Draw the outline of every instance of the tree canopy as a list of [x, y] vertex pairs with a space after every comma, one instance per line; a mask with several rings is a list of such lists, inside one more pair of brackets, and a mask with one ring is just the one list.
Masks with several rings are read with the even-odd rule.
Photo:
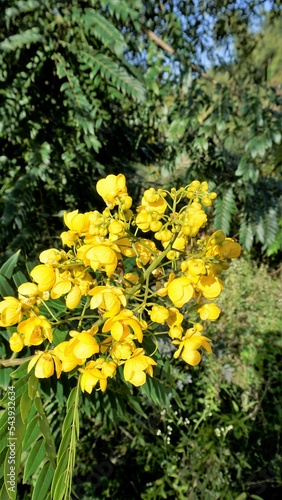
[[21, 248], [25, 251], [39, 247], [42, 242], [51, 243], [50, 228], [56, 230], [58, 217], [64, 209], [79, 208], [83, 210], [97, 206], [95, 183], [104, 173], [129, 173], [138, 198], [140, 187], [153, 179], [157, 185], [167, 185], [206, 179], [220, 192], [214, 215], [214, 227], [224, 229], [227, 234], [239, 234], [240, 241], [248, 251], [257, 242], [265, 251], [275, 240], [281, 215], [281, 104], [280, 63], [282, 42], [279, 28], [281, 1], [190, 1], [108, 1], [2, 0], [0, 16], [0, 145], [1, 209], [2, 255]]

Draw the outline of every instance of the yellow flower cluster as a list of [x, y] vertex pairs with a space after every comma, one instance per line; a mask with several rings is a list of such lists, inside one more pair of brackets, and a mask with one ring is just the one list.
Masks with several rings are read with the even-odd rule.
[[146, 352], [143, 342], [144, 336], [151, 336], [157, 346], [157, 336], [166, 333], [175, 347], [174, 358], [181, 356], [185, 362], [193, 366], [200, 363], [202, 348], [211, 353], [210, 339], [202, 335], [203, 325], [188, 320], [192, 310], [202, 320], [216, 321], [221, 311], [214, 302], [224, 287], [219, 275], [229, 266], [230, 259], [240, 257], [241, 246], [220, 231], [195, 241], [196, 237], [207, 221], [205, 207], [210, 207], [217, 194], [208, 191], [208, 183], [195, 181], [185, 187], [169, 191], [151, 188], [145, 191], [135, 214], [131, 209], [132, 199], [128, 194], [124, 174], [106, 176], [97, 182], [97, 191], [106, 203], [106, 208], [102, 213], [95, 211], [80, 213], [76, 210], [63, 214], [67, 230], [60, 235], [66, 250], [53, 248], [43, 251], [39, 257], [40, 263], [30, 273], [33, 282], [22, 283], [18, 288], [18, 297], [5, 297], [0, 303], [0, 326], [11, 328], [10, 347], [16, 354], [26, 347], [44, 345], [44, 350], [37, 350], [29, 363], [29, 371], [34, 368], [36, 377], [43, 378], [77, 370], [81, 373], [81, 389], [89, 393], [96, 387], [105, 391], [108, 379], [118, 375], [137, 387], [145, 383], [147, 374], [153, 377], [153, 368], [157, 363], [152, 354]]

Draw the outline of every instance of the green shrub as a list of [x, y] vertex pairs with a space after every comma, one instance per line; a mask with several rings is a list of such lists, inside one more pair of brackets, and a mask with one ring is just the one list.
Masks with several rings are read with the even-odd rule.
[[[169, 377], [167, 366], [165, 381], [169, 403], [167, 407], [159, 407], [150, 401], [144, 392], [134, 395], [146, 414], [147, 418], [127, 409], [126, 419], [119, 410], [109, 412], [105, 401], [105, 413], [101, 411], [102, 400], [97, 394], [93, 405], [83, 424], [83, 433], [79, 447], [75, 484], [76, 491], [82, 500], [112, 498], [155, 500], [163, 498], [184, 500], [213, 499], [279, 499], [282, 491], [282, 453], [279, 441], [281, 417], [281, 386], [282, 378], [278, 363], [281, 358], [282, 331], [281, 308], [281, 281], [270, 276], [265, 266], [258, 267], [249, 259], [241, 259], [228, 271], [225, 282], [225, 289], [220, 298], [224, 312], [220, 320], [209, 326], [209, 333], [214, 345], [214, 355], [205, 357], [204, 361], [199, 367], [184, 370], [180, 364], [170, 370]], [[168, 387], [176, 385], [180, 401], [176, 401]], [[169, 345], [164, 342], [161, 348], [165, 360]]]

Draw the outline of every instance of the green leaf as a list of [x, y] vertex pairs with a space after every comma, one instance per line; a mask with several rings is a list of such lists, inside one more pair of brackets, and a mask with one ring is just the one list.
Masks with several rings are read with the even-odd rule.
[[253, 229], [251, 224], [244, 218], [241, 222], [239, 230], [239, 243], [243, 245], [245, 249], [249, 251], [253, 245], [254, 235]]
[[1, 267], [0, 269], [0, 273], [4, 276], [9, 279], [12, 277], [13, 273], [18, 261], [20, 253], [20, 250], [18, 250], [15, 254], [10, 257]]
[[10, 375], [13, 370], [12, 368], [8, 367], [2, 367], [1, 365], [0, 370], [0, 388], [1, 388], [6, 391], [11, 382], [10, 379]]
[[166, 389], [165, 385], [159, 380], [155, 378], [147, 377], [147, 379], [146, 383], [142, 386], [142, 390], [146, 393], [147, 397], [151, 400], [157, 405], [163, 408], [164, 407], [168, 408], [170, 403], [168, 396], [168, 392]]
[[52, 482], [51, 493], [52, 497], [58, 500], [64, 497], [69, 499], [68, 495], [70, 495], [76, 448], [76, 442], [79, 435], [79, 415], [78, 411], [79, 395], [79, 380], [77, 387], [72, 389], [68, 399], [67, 408], [67, 413], [63, 424], [62, 433], [62, 438], [57, 457], [57, 464]]
[[222, 197], [217, 197], [215, 204], [215, 211], [214, 224], [216, 230], [222, 229], [227, 236], [229, 234], [231, 222], [233, 214], [235, 214], [237, 210], [233, 188], [229, 188], [223, 193]]
[[236, 176], [240, 176], [245, 175], [249, 167], [249, 160], [248, 155], [244, 154], [241, 158], [236, 171], [235, 170], [235, 174]]
[[18, 288], [21, 284], [28, 282], [28, 280], [24, 274], [20, 271], [17, 271], [12, 277], [15, 284]]
[[23, 479], [23, 483], [26, 483], [28, 480], [32, 475], [39, 467], [41, 463], [44, 459], [46, 455], [44, 440], [43, 439], [39, 439], [32, 447], [30, 452], [28, 455], [27, 460], [25, 464]]
[[25, 423], [29, 414], [33, 401], [28, 395], [28, 391], [27, 391], [23, 393], [20, 399], [20, 412], [23, 423]]
[[32, 444], [35, 440], [37, 440], [40, 435], [40, 432], [39, 419], [38, 415], [35, 415], [28, 423], [26, 429], [26, 431], [23, 442], [23, 451], [27, 450]]
[[113, 50], [117, 56], [121, 56], [126, 46], [124, 38], [120, 31], [110, 22], [103, 16], [93, 9], [91, 8], [86, 8], [85, 13], [80, 19], [83, 23], [87, 31], [91, 28], [91, 34], [101, 41], [106, 46]]
[[22, 363], [18, 368], [11, 373], [11, 377], [14, 379], [19, 379], [23, 377], [28, 375], [27, 370], [28, 365], [29, 361], [25, 361], [27, 362]]
[[[63, 472], [58, 476], [53, 475], [55, 476], [53, 478], [51, 494], [54, 499], [58, 500], [62, 500], [64, 496], [66, 489], [66, 472], [65, 470], [67, 466], [68, 457], [67, 456], [67, 451], [65, 451], [56, 470], [56, 474], [58, 470], [63, 470]], [[54, 490], [53, 487], [53, 483], [54, 485]]]
[[26, 30], [11, 36], [7, 38], [2, 42], [0, 44], [0, 49], [7, 52], [14, 51], [17, 49], [29, 48], [31, 44], [36, 43], [42, 41], [43, 38], [39, 31], [39, 27], [35, 27]]
[[7, 279], [2, 275], [0, 275], [0, 295], [1, 293], [2, 297], [13, 296], [15, 295], [15, 291], [13, 289], [10, 285]]
[[[15, 439], [15, 464], [12, 465], [15, 467], [14, 473], [15, 471], [15, 481], [17, 485], [17, 480], [20, 468], [21, 458], [22, 447], [22, 443], [25, 432], [26, 427], [23, 423], [19, 414], [16, 416], [15, 423], [16, 434]], [[9, 477], [8, 475], [10, 471], [10, 465], [8, 461], [10, 454], [10, 449], [8, 449], [7, 452], [4, 464], [4, 477], [5, 485], [8, 492], [9, 490]], [[16, 499], [16, 492], [11, 494], [11, 499]]]
[[34, 500], [45, 499], [52, 481], [53, 476], [54, 472], [54, 466], [50, 463], [45, 463], [37, 478], [31, 499], [32, 500]]
[[38, 386], [38, 378], [33, 374], [31, 375], [30, 376], [28, 382], [28, 396], [33, 400], [36, 394]]

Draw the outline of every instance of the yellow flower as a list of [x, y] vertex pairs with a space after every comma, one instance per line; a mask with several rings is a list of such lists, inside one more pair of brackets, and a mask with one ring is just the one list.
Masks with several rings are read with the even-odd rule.
[[173, 236], [173, 233], [168, 229], [164, 229], [155, 233], [155, 238], [160, 241], [161, 241], [164, 246], [165, 246], [165, 243], [169, 243]]
[[53, 299], [57, 299], [61, 297], [62, 295], [66, 294], [71, 291], [72, 286], [72, 282], [73, 280], [70, 272], [66, 270], [61, 273], [59, 273], [57, 269], [55, 275], [56, 277], [56, 281], [53, 286], [51, 292], [51, 298]]
[[55, 282], [56, 278], [55, 272], [53, 268], [44, 264], [35, 267], [30, 273], [30, 275], [34, 281], [38, 284], [38, 290], [42, 292], [50, 290], [53, 286]]
[[181, 308], [185, 304], [189, 302], [194, 296], [194, 289], [189, 280], [185, 277], [179, 277], [181, 278], [176, 278], [172, 280], [169, 284], [167, 288], [168, 295], [170, 299], [177, 308]]
[[122, 289], [118, 287], [97, 286], [89, 291], [89, 295], [92, 296], [90, 303], [90, 308], [92, 309], [99, 308], [106, 312], [102, 315], [105, 317], [111, 317], [116, 315], [120, 312], [121, 305], [126, 306], [126, 300], [124, 295]]
[[130, 288], [138, 283], [139, 279], [139, 277], [137, 274], [133, 273], [126, 273], [125, 275], [124, 273], [123, 279], [124, 285], [127, 287], [125, 288]]
[[184, 261], [181, 265], [182, 272], [187, 271], [193, 275], [196, 276], [202, 275], [206, 274], [206, 269], [205, 262], [201, 259], [190, 259], [186, 261]]
[[118, 315], [107, 320], [103, 326], [102, 333], [110, 331], [113, 338], [118, 341], [122, 341], [131, 334], [131, 330], [141, 344], [143, 337], [143, 332], [140, 323], [134, 315], [132, 311], [127, 309], [123, 309]]
[[23, 308], [26, 310], [30, 309], [31, 307], [39, 302], [42, 297], [43, 293], [38, 290], [38, 286], [34, 283], [27, 282], [22, 284], [18, 287], [18, 296], [19, 300], [21, 303]]
[[164, 200], [164, 196], [167, 194], [163, 191], [158, 192], [153, 188], [151, 188], [145, 191], [141, 201], [141, 207], [145, 207], [162, 215], [165, 213], [167, 205], [166, 201]]
[[120, 199], [123, 195], [127, 195], [126, 180], [124, 174], [118, 174], [117, 176], [110, 174], [105, 179], [101, 179], [97, 182], [96, 187], [98, 193], [104, 200], [106, 204], [110, 209], [114, 208], [116, 204], [119, 204]]
[[150, 226], [153, 220], [153, 218], [151, 214], [145, 210], [141, 210], [137, 215], [135, 221], [138, 228], [140, 229], [144, 232], [146, 232], [150, 231]]
[[126, 361], [124, 365], [124, 376], [125, 380], [129, 382], [135, 386], [138, 387], [142, 385], [146, 382], [146, 372], [151, 376], [153, 375], [153, 370], [152, 366], [157, 364], [153, 359], [145, 355], [145, 351], [141, 348], [137, 348], [133, 354], [132, 354], [131, 358]]
[[162, 306], [156, 305], [154, 305], [149, 313], [150, 316], [152, 321], [163, 325], [167, 320], [169, 317], [169, 310], [166, 308]]
[[75, 232], [79, 234], [80, 235], [84, 234], [88, 231], [89, 225], [89, 219], [87, 215], [88, 214], [79, 214], [77, 209], [73, 211], [68, 213], [64, 211], [64, 220], [65, 224], [70, 230]]
[[104, 392], [107, 386], [107, 377], [101, 370], [101, 359], [94, 361], [88, 361], [84, 369], [80, 368], [79, 370], [82, 374], [80, 383], [82, 391], [86, 391], [90, 394], [95, 386], [100, 382], [100, 389]]
[[79, 239], [77, 233], [74, 231], [63, 231], [60, 236], [62, 240], [63, 245], [65, 245], [69, 247], [69, 248], [73, 247], [73, 246], [78, 240]]
[[51, 248], [40, 253], [39, 258], [40, 262], [44, 264], [46, 264], [52, 267], [58, 267], [59, 263], [62, 258], [67, 258], [66, 254], [64, 251], [60, 251], [54, 248]]
[[4, 297], [4, 300], [0, 302], [0, 326], [3, 327], [13, 326], [21, 321], [23, 316], [22, 309], [20, 301], [13, 297], [7, 296], [9, 297]]
[[115, 240], [120, 237], [124, 236], [125, 232], [125, 226], [124, 222], [118, 220], [112, 219], [108, 227], [108, 230], [110, 234], [110, 239]]
[[80, 366], [84, 364], [86, 360], [85, 359], [77, 358], [71, 350], [69, 350], [69, 341], [64, 341], [57, 345], [53, 350], [53, 351], [58, 358], [61, 362], [62, 371], [67, 372], [71, 371], [78, 366]]
[[169, 330], [168, 335], [173, 339], [181, 339], [183, 335], [183, 330], [182, 326], [178, 325], [172, 325]]
[[175, 340], [171, 343], [176, 344], [180, 344], [177, 350], [174, 354], [174, 358], [178, 358], [180, 354], [181, 354], [184, 361], [188, 364], [194, 366], [198, 365], [201, 359], [201, 355], [198, 351], [199, 348], [204, 347], [209, 353], [213, 353], [211, 347], [209, 343], [210, 339], [201, 335], [197, 329], [194, 328], [187, 330], [187, 331], [184, 337], [181, 341]]
[[24, 345], [24, 341], [23, 336], [16, 332], [14, 332], [9, 340], [11, 350], [14, 352], [19, 352], [23, 349]]
[[[76, 273], [74, 268], [71, 273], [70, 271], [66, 270], [62, 272], [58, 270], [55, 271], [56, 281], [51, 290], [51, 299], [57, 299], [66, 294], [66, 304], [69, 309], [75, 309], [78, 305], [81, 299], [82, 295], [82, 291], [79, 285], [80, 285], [88, 291], [89, 285], [89, 278], [86, 272], [85, 280], [83, 280], [84, 274], [82, 271], [78, 271], [78, 276], [82, 276], [76, 280], [75, 275]], [[75, 285], [75, 282], [80, 283]]]
[[66, 305], [68, 309], [75, 309], [78, 305], [80, 302], [82, 295], [82, 293], [80, 288], [78, 285], [74, 285], [66, 297]]
[[229, 238], [226, 238], [224, 242], [221, 244], [220, 251], [220, 255], [224, 258], [232, 259], [237, 258], [240, 256], [241, 252], [242, 249], [240, 244]]
[[200, 307], [197, 310], [200, 315], [201, 320], [208, 320], [213, 321], [217, 320], [220, 314], [220, 309], [217, 305], [213, 303], [208, 303], [210, 304], [204, 304]]
[[169, 279], [164, 285], [164, 287], [158, 288], [157, 293], [162, 297], [163, 297], [167, 296], [168, 292], [168, 287], [173, 280], [174, 280], [175, 276], [174, 272], [173, 274], [172, 272], [169, 277]]
[[170, 337], [174, 339], [179, 338], [177, 339], [182, 338], [182, 334], [183, 330], [181, 324], [183, 320], [183, 316], [179, 311], [177, 308], [169, 308], [169, 316], [166, 320], [167, 325], [170, 327], [169, 334]]
[[132, 215], [132, 211], [130, 210], [129, 210], [132, 205], [133, 200], [132, 199], [129, 195], [125, 194], [120, 196], [120, 201], [121, 207], [124, 212], [125, 219], [128, 220], [129, 220]]
[[149, 262], [153, 261], [158, 252], [154, 242], [150, 240], [142, 238], [141, 238], [135, 243], [135, 247], [137, 255], [136, 263], [138, 267], [142, 267], [142, 265], [144, 266]]
[[209, 237], [207, 237], [206, 241], [207, 247], [213, 247], [219, 245], [221, 245], [225, 239], [225, 233], [221, 230], [219, 230], [215, 232]]
[[81, 359], [86, 359], [90, 357], [94, 354], [99, 352], [99, 345], [96, 340], [93, 336], [98, 331], [98, 327], [94, 326], [91, 330], [79, 332], [75, 331], [71, 331], [69, 336], [73, 337], [68, 343], [68, 345], [65, 351], [66, 356], [73, 353], [76, 358]]
[[54, 370], [56, 370], [57, 377], [59, 378], [61, 374], [61, 363], [58, 357], [54, 353], [53, 351], [45, 352], [40, 351], [36, 351], [36, 353], [33, 357], [29, 363], [28, 368], [29, 373], [35, 364], [35, 376], [38, 378], [49, 378], [54, 374]]
[[185, 213], [182, 229], [183, 233], [188, 236], [196, 236], [196, 235], [201, 227], [204, 226], [207, 220], [207, 216], [201, 207], [200, 203], [193, 202], [187, 209]]
[[[107, 276], [111, 276], [114, 272], [116, 268], [118, 263], [118, 259], [117, 254], [109, 245], [105, 244], [99, 244], [97, 245], [90, 245], [90, 249], [86, 249], [85, 257], [90, 263], [91, 268], [96, 271], [102, 268], [106, 268], [105, 269]], [[83, 252], [83, 247], [78, 251], [78, 258], [80, 258], [80, 250]]]
[[120, 253], [121, 253], [127, 257], [131, 257], [136, 255], [136, 254], [129, 239], [125, 237], [121, 238], [119, 238], [116, 242], [118, 246]]
[[23, 321], [18, 325], [17, 329], [20, 334], [23, 335], [24, 341], [24, 345], [29, 346], [36, 345], [40, 345], [43, 341], [47, 339], [51, 342], [53, 338], [51, 325], [47, 319], [42, 316], [37, 317], [31, 317]]
[[223, 284], [221, 280], [217, 277], [212, 275], [207, 275], [209, 276], [201, 276], [197, 284], [197, 287], [204, 297], [209, 300], [213, 300], [219, 296], [223, 288]]
[[177, 308], [169, 308], [168, 311], [169, 311], [169, 315], [167, 319], [166, 320], [167, 324], [171, 327], [174, 326], [180, 326], [183, 320], [183, 314], [181, 314]]
[[132, 353], [136, 350], [136, 346], [132, 339], [133, 335], [129, 335], [126, 339], [125, 341], [119, 342], [118, 341], [114, 342], [113, 342], [110, 353], [111, 353], [111, 357], [119, 362], [121, 360], [125, 360], [131, 357]]

